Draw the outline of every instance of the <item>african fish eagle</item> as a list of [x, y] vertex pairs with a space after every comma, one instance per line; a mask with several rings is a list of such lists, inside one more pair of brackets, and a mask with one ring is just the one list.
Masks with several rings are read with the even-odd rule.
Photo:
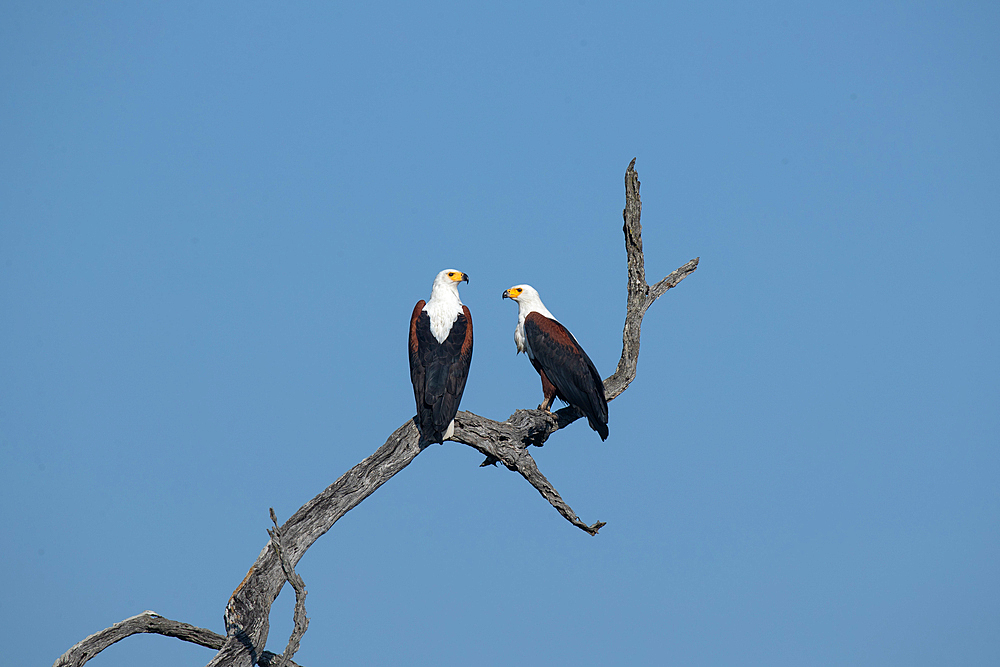
[[519, 305], [518, 321], [514, 337], [518, 353], [526, 352], [531, 363], [540, 376], [545, 400], [539, 409], [549, 410], [555, 397], [577, 408], [586, 416], [591, 427], [604, 441], [608, 436], [608, 409], [601, 377], [594, 364], [572, 334], [544, 306], [537, 291], [529, 285], [523, 284], [505, 290], [502, 296], [513, 300]]
[[471, 313], [459, 298], [458, 285], [462, 280], [468, 283], [468, 275], [452, 268], [439, 272], [433, 283], [430, 301], [417, 301], [412, 314], [409, 332], [409, 351], [410, 371], [417, 411], [417, 422], [422, 440], [428, 444], [440, 443], [452, 437], [454, 430], [454, 421], [465, 387], [473, 351], [473, 331]]

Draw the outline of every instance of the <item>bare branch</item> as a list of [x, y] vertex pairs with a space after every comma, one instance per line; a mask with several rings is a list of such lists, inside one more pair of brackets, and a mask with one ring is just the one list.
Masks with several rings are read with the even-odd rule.
[[527, 450], [528, 445], [541, 446], [550, 434], [561, 427], [559, 418], [555, 414], [537, 410], [519, 410], [506, 421], [501, 423], [486, 419], [469, 412], [460, 412], [456, 419], [456, 425], [453, 440], [469, 445], [487, 456], [485, 463], [502, 462], [507, 468], [520, 474], [571, 523], [592, 535], [596, 535], [603, 522], [588, 525], [579, 519], [573, 510], [561, 497], [556, 490], [539, 470], [536, 463]]
[[[309, 547], [344, 515], [412, 461], [421, 451], [417, 427], [412, 419], [398, 428], [376, 452], [358, 464], [319, 494], [304, 505], [280, 527], [289, 563], [294, 566]], [[269, 626], [268, 616], [270, 607], [286, 580], [270, 540], [228, 602], [224, 616], [228, 637], [226, 643], [209, 665], [240, 665], [249, 667], [255, 663], [266, 642]]]
[[601, 527], [607, 523], [599, 521], [589, 526], [580, 520], [572, 509], [563, 500], [555, 489], [538, 469], [535, 460], [524, 450], [517, 465], [517, 471], [549, 501], [561, 515], [573, 524], [591, 535], [596, 535]]
[[622, 354], [615, 373], [604, 381], [606, 397], [609, 401], [620, 395], [636, 376], [640, 342], [641, 324], [645, 312], [657, 298], [680, 282], [697, 268], [699, 259], [695, 258], [673, 272], [655, 285], [652, 291], [646, 282], [641, 234], [641, 200], [639, 195], [640, 183], [634, 169], [635, 161], [634, 157], [625, 173], [626, 204], [623, 210], [623, 230], [628, 264], [626, 317], [623, 329], [623, 343]]
[[[53, 667], [80, 667], [103, 650], [123, 639], [135, 634], [146, 633], [158, 634], [177, 638], [216, 650], [221, 649], [227, 638], [210, 630], [168, 619], [151, 611], [146, 611], [140, 614], [124, 620], [106, 629], [89, 636], [72, 647], [55, 661]], [[268, 651], [264, 651], [258, 664], [267, 667], [276, 664], [275, 660], [278, 656]], [[290, 667], [299, 667], [296, 663], [289, 661]]]
[[277, 667], [285, 667], [297, 651], [302, 637], [308, 628], [309, 620], [306, 616], [305, 603], [306, 592], [303, 580], [295, 571], [283, 550], [281, 529], [278, 524], [276, 515], [273, 508], [269, 508], [274, 528], [267, 530], [271, 538], [272, 545], [278, 556], [287, 581], [292, 585], [296, 598], [293, 617], [294, 626], [285, 650], [277, 662]]
[[674, 287], [697, 268], [700, 258], [696, 258], [691, 260], [683, 266], [678, 268], [655, 285], [650, 288], [648, 299], [645, 307], [647, 308], [668, 290]]

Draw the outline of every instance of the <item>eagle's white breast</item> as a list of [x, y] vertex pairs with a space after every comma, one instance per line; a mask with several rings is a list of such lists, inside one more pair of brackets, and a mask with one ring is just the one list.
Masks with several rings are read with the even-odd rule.
[[461, 303], [456, 297], [454, 304], [443, 299], [436, 300], [432, 298], [423, 309], [428, 314], [430, 321], [430, 329], [433, 336], [439, 343], [443, 343], [447, 338], [455, 321], [456, 321], [461, 310]]
[[518, 353], [524, 352], [528, 354], [529, 359], [533, 359], [533, 355], [530, 350], [524, 328], [524, 322], [525, 316], [519, 314], [519, 319], [514, 334], [514, 339]]
[[527, 285], [522, 285], [522, 295], [516, 300], [518, 304], [518, 323], [515, 329], [514, 338], [518, 353], [523, 352], [527, 353], [529, 359], [535, 359], [525, 333], [525, 319], [531, 312], [536, 312], [545, 317], [555, 321], [554, 317], [541, 301], [535, 289]]
[[441, 272], [433, 283], [431, 296], [423, 309], [429, 316], [431, 333], [439, 343], [444, 343], [450, 333], [453, 325], [462, 311], [462, 303], [459, 297], [457, 283], [447, 278], [447, 270]]

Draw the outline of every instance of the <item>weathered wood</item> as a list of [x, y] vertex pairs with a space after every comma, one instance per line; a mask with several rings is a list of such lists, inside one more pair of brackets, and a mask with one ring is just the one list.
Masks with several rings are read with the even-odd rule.
[[641, 233], [641, 201], [639, 193], [640, 183], [634, 168], [635, 162], [634, 157], [625, 173], [626, 204], [623, 210], [623, 230], [628, 267], [627, 276], [627, 298], [626, 317], [623, 329], [623, 344], [622, 353], [615, 373], [604, 381], [606, 397], [609, 401], [621, 394], [636, 376], [640, 344], [641, 325], [644, 314], [654, 301], [693, 272], [698, 266], [699, 258], [692, 259], [661, 280], [651, 289], [646, 281]]
[[[376, 490], [386, 481], [404, 468], [420, 453], [419, 433], [412, 418], [398, 428], [376, 452], [354, 467], [321, 493], [306, 503], [281, 526], [288, 562], [294, 567], [307, 549], [341, 517]], [[269, 628], [269, 609], [285, 582], [285, 574], [269, 540], [244, 579], [234, 592], [225, 610], [224, 618], [228, 640], [209, 665], [254, 665], [264, 648]]]
[[276, 667], [285, 667], [297, 651], [302, 637], [308, 628], [309, 620], [306, 615], [305, 600], [307, 593], [303, 580], [288, 560], [283, 546], [281, 529], [278, 524], [276, 515], [273, 508], [269, 508], [271, 518], [274, 528], [267, 530], [271, 538], [271, 543], [281, 564], [286, 579], [293, 588], [296, 597], [293, 616], [294, 626], [286, 648], [276, 662]]
[[[113, 644], [134, 634], [147, 633], [158, 634], [179, 639], [217, 650], [221, 649], [227, 638], [210, 630], [168, 619], [151, 611], [146, 611], [138, 615], [126, 619], [79, 642], [56, 660], [53, 667], [80, 667], [99, 653]], [[277, 664], [277, 655], [264, 650], [258, 663], [263, 667], [270, 667]], [[286, 665], [293, 667], [300, 667], [295, 663], [289, 660]]]

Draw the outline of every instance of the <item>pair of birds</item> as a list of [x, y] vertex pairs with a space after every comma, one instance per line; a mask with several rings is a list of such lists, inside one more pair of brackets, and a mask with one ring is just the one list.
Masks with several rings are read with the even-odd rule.
[[[454, 418], [457, 413], [468, 375], [473, 349], [473, 330], [470, 310], [459, 300], [458, 283], [468, 281], [467, 273], [447, 268], [435, 276], [430, 301], [419, 300], [413, 310], [409, 332], [409, 351], [410, 369], [417, 410], [417, 420], [422, 440], [428, 443], [440, 443], [452, 437], [454, 430]], [[570, 332], [554, 318], [541, 301], [537, 291], [529, 285], [518, 285], [504, 291], [502, 297], [514, 300], [519, 305], [518, 321], [514, 337], [518, 353], [525, 352], [541, 378], [544, 400], [539, 409], [549, 410], [555, 397], [577, 408], [586, 416], [591, 427], [604, 441], [608, 435], [608, 410], [601, 377], [592, 361]]]

